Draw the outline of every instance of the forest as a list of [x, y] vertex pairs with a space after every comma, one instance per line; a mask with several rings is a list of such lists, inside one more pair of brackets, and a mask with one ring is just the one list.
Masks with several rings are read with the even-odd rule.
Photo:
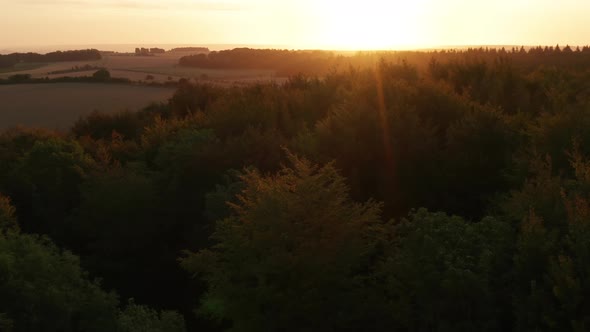
[[179, 66], [213, 69], [271, 69], [277, 71], [277, 76], [285, 76], [294, 75], [302, 73], [309, 74], [323, 74], [328, 70], [344, 61], [344, 57], [335, 55], [334, 52], [317, 50], [315, 51], [301, 51], [245, 48], [237, 48], [230, 50], [215, 51], [185, 56], [179, 60]]
[[277, 76], [293, 76], [299, 74], [305, 74], [309, 76], [323, 76], [331, 72], [351, 68], [364, 68], [374, 66], [375, 61], [382, 60], [393, 62], [398, 62], [411, 59], [412, 65], [421, 69], [427, 66], [433, 59], [446, 62], [456, 60], [458, 53], [463, 57], [473, 57], [477, 60], [489, 62], [498, 57], [509, 57], [513, 63], [519, 67], [534, 70], [541, 65], [573, 68], [578, 67], [589, 67], [590, 46], [572, 48], [568, 45], [562, 47], [554, 46], [520, 48], [514, 47], [508, 49], [504, 48], [499, 49], [486, 47], [458, 49], [445, 49], [428, 52], [422, 51], [340, 52], [320, 50], [296, 50], [236, 48], [231, 50], [215, 51], [208, 53], [184, 56], [179, 61], [179, 66], [213, 69], [268, 69], [276, 71]]
[[0, 331], [119, 331], [123, 332], [256, 331], [589, 331], [590, 327], [590, 48], [556, 47], [481, 49], [425, 52], [361, 53], [348, 57], [323, 52], [249, 51], [244, 49], [183, 58], [182, 65], [222, 68], [267, 67], [294, 73], [285, 84], [269, 83], [224, 87], [183, 80], [168, 103], [150, 105], [141, 110], [94, 114], [80, 119], [65, 133], [37, 128], [13, 128], [0, 134]]

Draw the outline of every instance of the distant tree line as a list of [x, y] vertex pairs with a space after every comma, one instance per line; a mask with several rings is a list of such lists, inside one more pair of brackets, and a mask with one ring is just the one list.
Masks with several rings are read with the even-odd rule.
[[301, 51], [279, 50], [267, 50], [244, 48], [237, 48], [232, 50], [218, 51], [214, 51], [207, 54], [201, 54], [182, 57], [179, 61], [179, 65], [189, 67], [193, 67], [213, 69], [269, 69], [277, 71], [277, 75], [284, 76], [294, 75], [300, 72], [310, 73], [324, 73], [332, 67], [341, 63], [345, 59], [341, 56], [338, 56], [331, 52], [323, 51]]
[[166, 52], [165, 49], [159, 48], [145, 48], [141, 47], [143, 48], [135, 48], [135, 55], [138, 56], [149, 56], [157, 54], [162, 54]]
[[279, 76], [288, 76], [301, 73], [308, 75], [324, 75], [333, 70], [346, 68], [351, 66], [365, 68], [369, 67], [379, 59], [395, 62], [405, 60], [410, 61], [420, 68], [425, 67], [430, 59], [434, 57], [438, 61], [447, 61], [465, 58], [475, 58], [488, 61], [500, 57], [507, 57], [524, 69], [533, 70], [542, 65], [555, 65], [572, 67], [579, 66], [588, 66], [590, 55], [590, 47], [586, 46], [573, 49], [569, 46], [562, 47], [558, 45], [554, 47], [534, 47], [527, 49], [514, 47], [508, 50], [504, 48], [491, 48], [487, 47], [443, 50], [431, 52], [405, 51], [359, 52], [351, 56], [339, 54], [331, 51], [302, 51], [238, 48], [232, 50], [216, 51], [206, 54], [193, 55], [182, 57], [179, 61], [180, 66], [214, 69], [258, 69], [275, 70]]
[[[33, 78], [31, 74], [15, 74], [10, 76], [5, 79], [0, 78], [0, 85], [27, 84], [40, 84], [63, 83], [98, 83], [121, 84], [136, 84], [152, 86], [156, 86], [175, 87], [179, 82], [170, 80], [160, 83], [153, 81], [153, 76], [150, 78], [146, 78], [146, 80], [151, 82], [139, 82], [133, 81], [127, 78], [116, 77], [112, 77], [109, 71], [104, 68], [100, 68], [90, 76], [64, 76], [52, 78], [46, 77]], [[73, 71], [63, 71], [63, 73], [68, 73]], [[73, 70], [75, 72], [81, 70]], [[89, 69], [84, 69], [85, 71]]]
[[0, 67], [11, 67], [19, 63], [40, 63], [53, 62], [76, 61], [89, 61], [100, 60], [102, 57], [99, 51], [95, 49], [89, 49], [85, 50], [59, 51], [44, 54], [32, 53], [15, 53], [4, 55], [0, 55]]
[[81, 76], [71, 77], [67, 76], [52, 78], [34, 78], [29, 74], [15, 74], [10, 76], [6, 79], [0, 79], [0, 85], [15, 84], [31, 84], [52, 83], [75, 82], [89, 82], [112, 83], [132, 83], [132, 81], [126, 78], [113, 78], [108, 70], [104, 69], [99, 69], [91, 76]]
[[169, 51], [172, 52], [189, 52], [204, 53], [208, 53], [210, 52], [209, 48], [205, 47], [177, 47], [179, 48], [174, 48]]

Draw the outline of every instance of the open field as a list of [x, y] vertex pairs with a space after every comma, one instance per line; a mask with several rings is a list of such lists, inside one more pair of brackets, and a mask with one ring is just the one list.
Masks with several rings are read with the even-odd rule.
[[0, 74], [9, 73], [9, 75], [11, 75], [15, 73], [26, 71], [32, 71], [32, 70], [44, 67], [47, 64], [41, 63], [20, 63], [11, 68], [0, 68]]
[[[100, 61], [86, 61], [64, 62], [58, 62], [41, 65], [39, 64], [19, 64], [11, 70], [7, 68], [4, 68], [3, 71], [0, 71], [0, 78], [6, 78], [18, 72], [20, 74], [30, 74], [31, 76], [36, 78], [41, 77], [52, 76], [47, 73], [55, 71], [70, 69], [73, 67], [77, 66], [81, 67], [87, 64], [94, 65], [100, 64], [102, 60]], [[59, 76], [73, 76], [70, 74], [62, 74]], [[30, 66], [27, 68], [19, 68], [19, 66]]]
[[134, 110], [147, 106], [150, 102], [164, 102], [174, 94], [174, 89], [110, 84], [66, 83], [56, 83], [54, 84], [32, 84], [6, 85], [0, 86], [0, 130], [20, 125], [28, 126], [64, 129], [70, 126], [80, 117], [88, 114], [95, 110], [103, 112], [110, 112], [127, 109]]
[[[29, 68], [18, 68], [18, 74], [29, 74], [36, 79], [44, 77], [55, 78], [66, 76], [74, 77], [79, 76], [91, 76], [94, 71], [73, 72], [60, 74], [48, 74], [51, 72], [71, 69], [72, 67], [89, 65], [95, 67], [103, 67], [109, 70], [113, 77], [126, 78], [135, 81], [145, 81], [148, 75], [153, 76], [153, 81], [163, 83], [171, 80], [176, 81], [183, 78], [190, 79], [197, 79], [204, 82], [227, 84], [231, 83], [248, 84], [257, 82], [280, 81], [285, 80], [275, 76], [275, 72], [271, 70], [218, 70], [181, 67], [177, 65], [180, 58], [191, 53], [183, 52], [171, 52], [152, 56], [136, 56], [128, 54], [111, 54], [103, 55], [103, 59], [96, 61], [67, 62], [49, 63], [42, 67], [36, 66]], [[13, 75], [16, 71], [0, 71], [0, 79]]]

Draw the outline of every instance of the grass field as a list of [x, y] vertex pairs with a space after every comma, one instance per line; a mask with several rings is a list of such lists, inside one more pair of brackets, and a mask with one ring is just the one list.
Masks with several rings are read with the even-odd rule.
[[95, 110], [103, 112], [110, 112], [127, 109], [136, 110], [146, 106], [152, 102], [164, 102], [172, 96], [174, 89], [137, 86], [109, 84], [62, 83], [53, 84], [36, 84], [6, 85], [0, 86], [0, 130], [20, 125], [56, 129], [66, 129], [82, 116], [86, 115]]
[[[50, 76], [49, 73], [55, 71], [71, 69], [73, 67], [77, 66], [81, 67], [87, 64], [91, 65], [95, 65], [100, 64], [102, 60], [98, 61], [87, 61], [65, 62], [59, 62], [44, 64], [20, 64], [16, 66], [23, 66], [23, 68], [18, 70], [18, 74], [29, 74], [35, 78]], [[0, 78], [5, 78], [14, 74], [15, 72], [15, 68], [6, 71], [0, 72]], [[62, 74], [58, 76], [73, 76], [70, 74]], [[27, 68], [26, 66], [31, 66]]]
[[[126, 109], [135, 110], [146, 106], [153, 101], [159, 102], [165, 101], [172, 96], [174, 89], [135, 86], [127, 85], [71, 83], [54, 83], [50, 84], [10, 85], [0, 86], [0, 130], [19, 125], [64, 129], [71, 125], [81, 116], [87, 115], [94, 110], [109, 112]], [[177, 67], [178, 60], [187, 53], [175, 52], [155, 56], [141, 57], [130, 55], [105, 55], [102, 60], [94, 61], [62, 62], [43, 64], [21, 64], [9, 71], [0, 71], [0, 78], [6, 78], [16, 73], [29, 74], [34, 78], [56, 78], [66, 76], [91, 76], [95, 70], [57, 74], [48, 74], [55, 71], [68, 70], [74, 67], [83, 67], [87, 65], [107, 68], [113, 77], [127, 78], [133, 81], [146, 81], [148, 75], [154, 78], [149, 81], [160, 82], [177, 81], [182, 78], [195, 79], [201, 82], [226, 86], [237, 85], [247, 85], [260, 82], [283, 82], [286, 78], [277, 78], [272, 70], [219, 70]]]
[[20, 64], [16, 64], [14, 67], [4, 68], [0, 68], [0, 74], [4, 74], [8, 73], [10, 76], [11, 74], [26, 71], [30, 71], [36, 69], [41, 68], [47, 65], [48, 64], [42, 63], [18, 63]]

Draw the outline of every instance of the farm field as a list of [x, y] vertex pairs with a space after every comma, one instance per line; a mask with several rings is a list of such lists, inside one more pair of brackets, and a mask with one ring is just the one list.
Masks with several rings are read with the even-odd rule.
[[39, 63], [25, 63], [23, 64], [18, 64], [12, 68], [0, 68], [0, 77], [1, 77], [3, 73], [9, 73], [9, 75], [20, 72], [24, 71], [28, 72], [45, 66], [47, 64]]
[[81, 117], [89, 114], [93, 111], [110, 112], [129, 109], [136, 110], [146, 106], [152, 102], [164, 102], [172, 96], [174, 89], [168, 88], [138, 86], [111, 84], [68, 83], [56, 83], [54, 84], [30, 84], [4, 85], [0, 86], [0, 99], [2, 103], [0, 110], [0, 130], [17, 126], [41, 127], [56, 129], [66, 129]]
[[[202, 82], [221, 84], [235, 83], [240, 84], [248, 84], [258, 82], [281, 81], [285, 79], [276, 77], [275, 72], [271, 70], [218, 70], [181, 67], [177, 65], [180, 58], [191, 53], [183, 52], [171, 52], [152, 56], [137, 56], [126, 54], [105, 54], [101, 60], [93, 61], [60, 62], [47, 64], [43, 66], [33, 66], [29, 69], [18, 67], [18, 74], [29, 74], [34, 78], [56, 78], [66, 76], [74, 77], [79, 76], [91, 76], [94, 70], [56, 74], [49, 74], [52, 72], [66, 70], [76, 67], [82, 67], [88, 65], [95, 67], [103, 67], [110, 71], [113, 77], [129, 79], [133, 81], [146, 81], [148, 74], [153, 77], [150, 81], [162, 83], [169, 81], [177, 81], [182, 78], [198, 80]], [[17, 73], [17, 71], [0, 71], [0, 78], [6, 78]]]

